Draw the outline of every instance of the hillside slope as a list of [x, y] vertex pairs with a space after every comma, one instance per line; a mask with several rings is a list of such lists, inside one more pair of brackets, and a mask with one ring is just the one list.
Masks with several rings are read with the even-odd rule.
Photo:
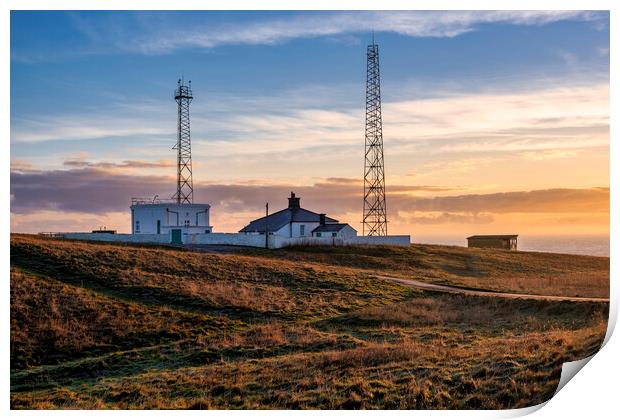
[[378, 273], [400, 274], [433, 281], [469, 284], [476, 279], [489, 288], [514, 290], [515, 285], [502, 283], [521, 275], [521, 287], [534, 284], [537, 275], [552, 279], [541, 289], [561, 288], [560, 276], [577, 272], [566, 288], [571, 294], [604, 295], [609, 260], [577, 256], [563, 262], [553, 256], [465, 250], [451, 247], [289, 249], [276, 251], [240, 250], [232, 256], [157, 247], [98, 244], [13, 235], [11, 239], [11, 407], [18, 408], [509, 408], [538, 404], [553, 395], [563, 361], [585, 357], [598, 349], [606, 329], [608, 304], [495, 299], [421, 292], [374, 276]]

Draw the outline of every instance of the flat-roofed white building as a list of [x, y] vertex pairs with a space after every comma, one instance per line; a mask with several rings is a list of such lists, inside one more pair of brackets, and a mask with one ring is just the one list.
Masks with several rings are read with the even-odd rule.
[[132, 199], [131, 214], [132, 234], [171, 234], [171, 241], [174, 243], [181, 243], [184, 234], [207, 233], [212, 233], [212, 227], [209, 222], [209, 216], [210, 204], [180, 204], [173, 200], [158, 200]]

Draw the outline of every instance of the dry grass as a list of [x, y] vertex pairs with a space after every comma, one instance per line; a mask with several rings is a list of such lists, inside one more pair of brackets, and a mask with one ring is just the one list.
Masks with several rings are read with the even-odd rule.
[[604, 325], [596, 324], [588, 328], [576, 331], [550, 331], [522, 336], [493, 337], [471, 347], [448, 342], [447, 337], [423, 341], [411, 339], [379, 343], [370, 343], [362, 347], [340, 351], [305, 352], [255, 360], [225, 360], [197, 367], [149, 372], [129, 377], [103, 379], [93, 384], [62, 387], [30, 393], [14, 394], [12, 398], [13, 407], [56, 408], [340, 408], [354, 409], [369, 408], [406, 409], [479, 408], [494, 409], [521, 407], [540, 403], [551, 397], [559, 379], [561, 362], [584, 356], [597, 348], [604, 333]]
[[487, 329], [491, 328], [504, 329], [511, 328], [530, 329], [534, 330], [559, 325], [565, 327], [576, 328], [595, 321], [598, 322], [606, 319], [607, 314], [601, 312], [601, 305], [587, 302], [574, 303], [570, 302], [558, 302], [552, 305], [544, 301], [532, 300], [499, 299], [491, 297], [482, 297], [448, 294], [440, 294], [433, 297], [410, 300], [404, 302], [352, 311], [345, 319], [350, 319], [361, 325], [400, 326], [417, 327], [461, 325], [466, 326], [480, 325]]
[[268, 252], [264, 250], [243, 250], [244, 254], [255, 255], [279, 260], [312, 262], [327, 266], [348, 267], [375, 273], [404, 277], [434, 283], [464, 286], [488, 290], [551, 295], [594, 297], [609, 297], [609, 258], [532, 252], [519, 252], [485, 249], [471, 249], [453, 246], [423, 245], [416, 245], [407, 248], [396, 247], [294, 247]]
[[252, 317], [263, 316], [312, 316], [335, 313], [342, 309], [393, 301], [409, 296], [411, 292], [408, 288], [387, 281], [379, 282], [370, 275], [349, 269], [326, 268], [320, 265], [294, 263], [254, 257], [206, 254], [168, 249], [102, 244], [86, 244], [76, 241], [63, 241], [35, 238], [24, 235], [14, 235], [11, 242], [11, 263], [26, 271], [58, 279], [64, 282], [111, 295], [119, 294], [137, 301], [156, 302], [185, 309], [189, 308], [220, 313], [224, 310], [232, 311]]
[[214, 332], [221, 332], [235, 327], [237, 323], [221, 317], [215, 318], [204, 314], [184, 313], [164, 308], [153, 309], [147, 306], [111, 298], [86, 290], [11, 269], [11, 367], [15, 368], [66, 361], [81, 356], [102, 354], [111, 351], [151, 345]]
[[[15, 236], [11, 239], [11, 408], [513, 408], [537, 404], [550, 398], [556, 388], [563, 362], [588, 356], [597, 350], [605, 334], [608, 304], [513, 300], [421, 292], [371, 277], [373, 272], [417, 273], [418, 278], [433, 279], [440, 273], [449, 274], [451, 282], [480, 280], [500, 286], [500, 278], [523, 277], [522, 287], [535, 277], [537, 260], [541, 276], [554, 276], [563, 269], [539, 255], [469, 253], [444, 247], [407, 250], [383, 249], [339, 249], [331, 256], [325, 251], [299, 249], [249, 255], [216, 255], [159, 248], [93, 244]], [[582, 284], [589, 272], [602, 278], [604, 264], [586, 257], [576, 257], [563, 271], [577, 273], [570, 281], [574, 290], [593, 292]], [[417, 261], [405, 265], [402, 261], [416, 255]]]

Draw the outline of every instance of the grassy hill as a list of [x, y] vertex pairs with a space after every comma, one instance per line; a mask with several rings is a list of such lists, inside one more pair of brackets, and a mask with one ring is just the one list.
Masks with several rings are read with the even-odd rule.
[[11, 236], [11, 408], [512, 408], [542, 403], [554, 393], [563, 362], [589, 356], [598, 349], [605, 334], [608, 304], [534, 301], [455, 295], [424, 292], [375, 277], [380, 273], [431, 282], [461, 285], [491, 290], [578, 296], [609, 296], [609, 258], [497, 251], [435, 246], [344, 248], [291, 248], [280, 250], [241, 249], [227, 255], [151, 246], [133, 246], [58, 240], [25, 235]]

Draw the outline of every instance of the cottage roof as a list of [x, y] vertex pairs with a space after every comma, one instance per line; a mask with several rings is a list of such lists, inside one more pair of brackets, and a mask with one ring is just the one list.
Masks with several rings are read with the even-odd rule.
[[[289, 200], [289, 207], [264, 217], [252, 221], [239, 232], [265, 232], [266, 228], [271, 232], [275, 232], [291, 222], [306, 222], [311, 223], [313, 222], [320, 223], [321, 219], [321, 214], [304, 209], [300, 207], [300, 198], [291, 193]], [[329, 217], [325, 217], [325, 223], [336, 223], [339, 221]]]

